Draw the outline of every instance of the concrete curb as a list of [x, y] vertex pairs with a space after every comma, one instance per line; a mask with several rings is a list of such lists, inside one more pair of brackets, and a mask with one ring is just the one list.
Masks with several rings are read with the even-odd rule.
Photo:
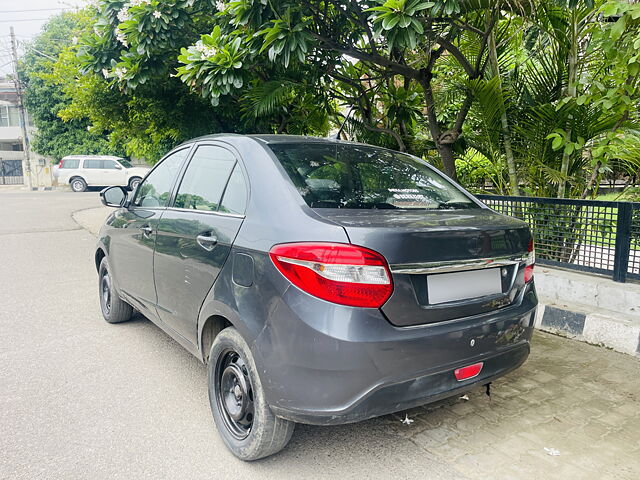
[[92, 235], [97, 236], [100, 229], [106, 218], [113, 209], [108, 207], [93, 207], [91, 208], [83, 209], [72, 212], [71, 218], [80, 226], [91, 233]]
[[640, 285], [632, 283], [615, 283], [610, 278], [542, 266], [538, 266], [535, 273], [536, 283], [540, 303], [535, 326], [541, 330], [569, 337], [608, 348], [640, 358]]
[[640, 323], [638, 322], [616, 316], [615, 312], [605, 312], [589, 313], [578, 307], [552, 305], [541, 303], [538, 308], [535, 325], [540, 330], [612, 349], [619, 352], [629, 354], [640, 358]]
[[22, 184], [18, 185], [0, 185], [0, 190], [28, 191], [71, 191], [70, 186], [47, 186], [33, 187], [29, 190], [27, 186]]

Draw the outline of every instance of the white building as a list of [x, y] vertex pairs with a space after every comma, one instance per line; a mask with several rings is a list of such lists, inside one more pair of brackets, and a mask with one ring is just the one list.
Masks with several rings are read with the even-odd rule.
[[[27, 185], [27, 180], [24, 174], [26, 169], [25, 154], [23, 147], [23, 142], [18, 103], [18, 96], [12, 79], [0, 77], [0, 185]], [[51, 186], [51, 166], [46, 159], [31, 152], [31, 169], [31, 183], [33, 187], [46, 186]], [[27, 126], [30, 137], [34, 130], [27, 117]]]

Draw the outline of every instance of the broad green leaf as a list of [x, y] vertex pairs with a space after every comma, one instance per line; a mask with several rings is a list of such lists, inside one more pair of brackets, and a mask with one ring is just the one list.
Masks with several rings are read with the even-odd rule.
[[611, 28], [611, 38], [615, 41], [617, 41], [621, 37], [624, 32], [626, 25], [626, 17], [622, 15], [615, 23]]
[[564, 152], [565, 155], [571, 155], [574, 151], [575, 147], [573, 143], [571, 142], [570, 142], [565, 145]]
[[384, 30], [390, 30], [397, 25], [400, 19], [400, 15], [395, 15], [391, 16], [392, 15], [385, 17], [382, 23], [382, 26]]

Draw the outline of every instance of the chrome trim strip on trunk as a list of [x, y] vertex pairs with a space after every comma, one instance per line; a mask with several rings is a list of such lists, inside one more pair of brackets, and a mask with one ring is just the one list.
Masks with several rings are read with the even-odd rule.
[[405, 274], [426, 274], [447, 273], [489, 268], [508, 266], [521, 263], [526, 261], [528, 255], [507, 256], [468, 260], [459, 260], [440, 262], [433, 262], [410, 264], [398, 264], [390, 265], [390, 269], [392, 273]]

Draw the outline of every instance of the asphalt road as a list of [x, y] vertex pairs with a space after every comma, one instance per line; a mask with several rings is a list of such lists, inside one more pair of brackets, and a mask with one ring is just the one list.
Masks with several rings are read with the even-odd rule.
[[93, 261], [95, 238], [72, 219], [71, 212], [99, 206], [98, 193], [0, 191], [0, 479], [105, 478], [221, 478], [465, 478], [445, 462], [387, 427], [400, 422], [392, 416], [353, 425], [334, 427], [298, 426], [287, 449], [280, 454], [255, 463], [243, 463], [230, 454], [217, 435], [208, 405], [205, 367], [144, 317], [123, 325], [109, 325], [101, 319], [97, 294], [97, 279]]

